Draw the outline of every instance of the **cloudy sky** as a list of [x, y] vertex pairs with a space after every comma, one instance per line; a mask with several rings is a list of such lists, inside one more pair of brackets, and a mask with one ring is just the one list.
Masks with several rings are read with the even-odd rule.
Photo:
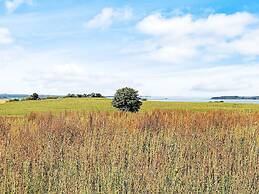
[[158, 1], [142, 0], [121, 1], [117, 0], [98, 0], [94, 1], [78, 0], [0, 0], [0, 93], [28, 93], [37, 92], [43, 94], [58, 94], [77, 93], [100, 92], [106, 95], [112, 95], [117, 88], [128, 86], [138, 89], [141, 95], [170, 96], [194, 96], [205, 97], [221, 95], [259, 95], [259, 0], [216, 0], [183, 0], [179, 1], [163, 0]]

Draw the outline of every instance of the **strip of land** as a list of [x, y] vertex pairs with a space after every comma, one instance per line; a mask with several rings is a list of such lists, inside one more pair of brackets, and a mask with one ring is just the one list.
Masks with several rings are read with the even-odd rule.
[[259, 96], [222, 96], [218, 97], [213, 97], [210, 99], [215, 100], [259, 100]]
[[[28, 114], [32, 112], [53, 112], [76, 111], [91, 111], [118, 111], [113, 108], [110, 99], [100, 98], [67, 98], [65, 99], [41, 100], [32, 101], [34, 100], [25, 101], [11, 102], [7, 102], [3, 104], [0, 104], [0, 115], [2, 116], [6, 115], [13, 116], [18, 115], [20, 116]], [[230, 103], [222, 103], [206, 102], [202, 103], [188, 102], [171, 102], [149, 101], [145, 101], [142, 106], [140, 112], [143, 112], [157, 110], [177, 110], [204, 111], [220, 110], [237, 111], [259, 111], [259, 104], [252, 104]]]

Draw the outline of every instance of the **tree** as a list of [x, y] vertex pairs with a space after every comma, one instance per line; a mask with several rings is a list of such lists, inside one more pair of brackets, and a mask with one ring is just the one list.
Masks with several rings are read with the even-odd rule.
[[77, 94], [77, 98], [81, 98], [84, 97], [82, 94]]
[[88, 94], [87, 97], [90, 98], [103, 98], [105, 97], [101, 95], [103, 94], [97, 93], [90, 93], [92, 94]]
[[104, 96], [100, 93], [95, 93], [95, 97], [98, 98], [104, 98]]
[[112, 102], [113, 107], [114, 107], [122, 111], [137, 112], [138, 112], [142, 104], [142, 103], [137, 91], [132, 88], [125, 87], [117, 90], [114, 96], [114, 98]]
[[34, 100], [38, 100], [39, 99], [39, 95], [37, 93], [33, 93], [31, 96], [31, 99]]

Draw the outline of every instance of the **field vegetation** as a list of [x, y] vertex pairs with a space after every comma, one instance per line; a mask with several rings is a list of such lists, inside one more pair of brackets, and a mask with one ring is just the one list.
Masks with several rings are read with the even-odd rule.
[[7, 100], [0, 99], [0, 104], [4, 104], [6, 101]]
[[156, 110], [137, 113], [127, 113], [114, 111], [74, 112], [63, 112], [58, 114], [44, 113], [32, 113], [22, 117], [8, 116], [0, 116], [0, 193], [135, 193], [259, 193], [259, 112], [230, 111], [221, 111], [223, 110], [198, 112], [187, 110]]
[[[88, 112], [95, 111], [117, 111], [111, 105], [112, 101], [110, 99], [102, 98], [59, 98], [61, 99], [56, 99], [33, 101], [25, 101], [9, 102], [4, 104], [0, 104], [0, 115], [14, 115], [23, 116], [32, 112], [52, 112], [57, 113], [65, 111], [79, 111], [83, 112], [88, 111]], [[259, 111], [259, 104], [251, 104], [229, 103], [219, 103], [213, 102], [209, 103], [173, 102], [149, 101], [144, 101], [141, 108], [141, 112], [156, 110], [181, 110], [202, 111], [217, 110], [240, 111], [247, 111], [245, 112], [254, 111]]]
[[54, 100], [8, 102], [0, 105], [0, 158], [0, 193], [141, 193], [259, 193], [259, 105], [245, 104], [207, 103], [181, 103], [145, 101], [139, 113], [120, 112], [112, 108], [110, 99], [76, 99], [67, 98]]

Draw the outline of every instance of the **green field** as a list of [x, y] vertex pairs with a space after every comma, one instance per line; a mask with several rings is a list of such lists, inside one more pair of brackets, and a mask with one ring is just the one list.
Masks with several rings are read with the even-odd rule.
[[[0, 115], [25, 115], [31, 112], [47, 112], [78, 111], [116, 111], [111, 105], [111, 100], [107, 99], [102, 99], [72, 98], [68, 98], [66, 99], [47, 100], [37, 101], [31, 101], [9, 102], [0, 105]], [[226, 103], [208, 103], [174, 102], [145, 101], [143, 104], [141, 111], [162, 110], [190, 110], [197, 111], [220, 110], [224, 110], [253, 111], [259, 111], [259, 105], [255, 104], [248, 104]]]
[[252, 104], [170, 102], [148, 101], [144, 102], [140, 113], [119, 112], [111, 106], [111, 100], [107, 99], [79, 98], [31, 101], [7, 102], [0, 104], [0, 193], [141, 193], [259, 193], [259, 175], [258, 171], [259, 157], [259, 105]]

